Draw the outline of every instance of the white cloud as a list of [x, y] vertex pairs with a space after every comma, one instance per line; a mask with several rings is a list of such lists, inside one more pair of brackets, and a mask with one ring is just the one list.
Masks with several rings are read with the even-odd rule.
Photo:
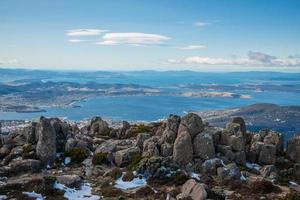
[[210, 23], [199, 21], [197, 22], [195, 22], [194, 25], [199, 27], [203, 27], [209, 25]]
[[0, 65], [8, 65], [17, 64], [18, 62], [18, 60], [17, 59], [3, 60], [0, 59]]
[[76, 43], [85, 42], [87, 40], [75, 39], [69, 39], [69, 42], [72, 43]]
[[286, 58], [280, 58], [263, 53], [259, 52], [254, 52], [250, 51], [247, 57], [234, 57], [226, 58], [208, 57], [196, 56], [188, 57], [181, 59], [171, 59], [167, 60], [167, 63], [172, 64], [180, 64], [199, 65], [203, 64], [210, 65], [238, 65], [257, 66], [261, 66], [265, 67], [270, 66], [275, 67], [273, 66], [286, 67], [300, 67], [300, 58], [296, 57], [290, 56]]
[[186, 50], [195, 50], [207, 48], [205, 45], [190, 45], [183, 47], [179, 47], [179, 49]]
[[144, 46], [151, 45], [157, 45], [162, 44], [166, 41], [172, 39], [166, 36], [156, 34], [140, 33], [130, 32], [128, 33], [106, 33], [103, 37], [103, 41], [100, 41], [95, 44], [104, 45], [119, 45], [123, 44], [132, 45]]
[[96, 36], [106, 32], [108, 32], [108, 30], [96, 29], [74, 29], [72, 30], [68, 30], [66, 34], [69, 36]]

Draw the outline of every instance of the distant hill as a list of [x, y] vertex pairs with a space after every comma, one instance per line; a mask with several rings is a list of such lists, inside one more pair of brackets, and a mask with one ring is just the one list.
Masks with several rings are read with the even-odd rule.
[[235, 116], [240, 116], [244, 118], [247, 124], [248, 130], [255, 131], [266, 128], [279, 131], [285, 133], [286, 138], [290, 136], [295, 133], [300, 133], [300, 106], [281, 106], [273, 104], [265, 103], [259, 103], [248, 106], [239, 108], [235, 108], [223, 110], [219, 110], [201, 111], [195, 113], [199, 114], [204, 120], [215, 126], [224, 127], [227, 122], [231, 118]]

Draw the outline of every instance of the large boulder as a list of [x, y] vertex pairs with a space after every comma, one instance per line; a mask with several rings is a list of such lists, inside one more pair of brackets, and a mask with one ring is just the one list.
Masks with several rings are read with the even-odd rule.
[[173, 144], [175, 142], [177, 135], [178, 129], [180, 122], [180, 117], [176, 115], [170, 115], [166, 123], [166, 127], [163, 133], [162, 138], [163, 142], [170, 143], [168, 144]]
[[139, 133], [136, 138], [136, 146], [139, 147], [142, 151], [143, 149], [144, 141], [150, 138], [152, 136], [148, 133]]
[[73, 174], [75, 175], [64, 175], [58, 176], [56, 177], [57, 181], [69, 187], [72, 187], [77, 186], [81, 183], [82, 179], [81, 180], [80, 176]]
[[207, 193], [203, 184], [197, 183], [194, 179], [190, 179], [182, 186], [181, 191], [181, 193], [175, 198], [180, 199], [184, 199], [201, 200], [205, 200], [207, 196]]
[[100, 118], [101, 117], [95, 117], [91, 120], [90, 127], [90, 131], [91, 135], [96, 136], [107, 136], [109, 134], [110, 130], [108, 123]]
[[41, 118], [37, 128], [38, 141], [36, 147], [36, 153], [39, 158], [43, 163], [44, 164], [51, 164], [54, 162], [56, 155], [56, 135], [55, 130], [51, 124], [50, 120], [46, 118], [42, 117]]
[[215, 149], [212, 136], [208, 133], [204, 132], [202, 132], [195, 137], [193, 141], [193, 146], [194, 156], [203, 159], [210, 159], [214, 157], [215, 157]]
[[214, 159], [210, 159], [205, 161], [204, 162], [201, 167], [202, 169], [202, 173], [206, 174], [215, 175], [217, 172], [217, 168], [223, 166], [223, 163], [221, 159], [217, 158], [212, 158]]
[[138, 155], [140, 154], [140, 149], [136, 147], [132, 147], [130, 148], [118, 151], [115, 153], [115, 157], [114, 157], [116, 165], [120, 167], [124, 167], [131, 163], [133, 159], [134, 158]]
[[196, 114], [192, 113], [189, 113], [181, 118], [181, 121], [179, 126], [178, 133], [186, 131], [190, 134], [192, 138], [196, 136], [197, 134], [201, 133], [204, 129], [204, 125], [201, 118]]
[[275, 145], [276, 149], [276, 154], [278, 155], [282, 155], [282, 154], [284, 150], [284, 139], [282, 134], [280, 133], [279, 133], [272, 131], [266, 130], [267, 134], [266, 133], [264, 139], [263, 137], [263, 141], [266, 145], [267, 144]]
[[231, 122], [234, 123], [241, 125], [240, 126], [240, 130], [244, 135], [246, 132], [246, 125], [244, 119], [241, 117], [236, 117], [232, 118]]
[[273, 145], [264, 145], [261, 147], [261, 151], [260, 151], [258, 160], [260, 164], [267, 165], [271, 165], [276, 163], [276, 147]]
[[184, 131], [179, 133], [175, 141], [173, 151], [173, 159], [177, 164], [181, 165], [185, 165], [192, 161], [193, 157], [193, 147], [191, 135], [186, 131]]
[[229, 146], [231, 147], [233, 151], [244, 151], [245, 149], [245, 138], [242, 136], [231, 135], [229, 139]]
[[26, 138], [27, 143], [33, 144], [37, 144], [36, 143], [38, 139], [36, 133], [37, 135], [36, 130], [37, 124], [36, 122], [32, 122], [29, 126], [24, 127], [24, 130], [23, 128], [22, 133]]
[[287, 152], [286, 152], [288, 156], [291, 160], [295, 162], [300, 163], [300, 136], [295, 136], [289, 140], [287, 144]]
[[24, 160], [14, 160], [10, 163], [6, 169], [7, 169], [8, 175], [14, 175], [29, 172], [36, 173], [34, 172], [38, 172], [41, 170], [42, 164], [41, 166], [41, 161], [32, 159], [28, 159]]
[[57, 152], [64, 152], [65, 150], [65, 146], [67, 139], [68, 135], [71, 134], [72, 134], [72, 127], [66, 122], [59, 120], [61, 119], [56, 118], [52, 118], [50, 121], [50, 122], [54, 129], [56, 134], [56, 148]]
[[159, 148], [160, 150], [159, 143], [159, 138], [155, 136], [154, 136], [150, 138], [145, 140], [143, 144], [143, 156], [149, 156], [147, 157], [155, 156], [159, 156]]
[[130, 137], [131, 135], [128, 130], [129, 130], [131, 126], [130, 125], [127, 121], [123, 121], [122, 123], [122, 127], [118, 130], [116, 134], [117, 138], [121, 139], [125, 139]]
[[217, 173], [219, 177], [223, 180], [239, 180], [241, 176], [241, 173], [239, 169], [236, 165], [235, 163], [230, 163], [232, 164], [229, 164], [223, 167], [219, 167], [217, 170]]

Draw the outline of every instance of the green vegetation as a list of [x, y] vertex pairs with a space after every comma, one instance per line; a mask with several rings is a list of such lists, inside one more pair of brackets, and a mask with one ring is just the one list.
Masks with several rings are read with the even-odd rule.
[[107, 153], [99, 152], [101, 153], [96, 153], [92, 158], [92, 164], [95, 165], [100, 165], [106, 163], [108, 163], [108, 161], [107, 157], [108, 153]]
[[139, 154], [137, 154], [133, 156], [130, 163], [127, 167], [127, 169], [132, 171], [137, 169], [139, 165], [140, 161], [144, 158]]
[[72, 162], [79, 163], [80, 163], [87, 157], [87, 153], [85, 149], [78, 147], [76, 147], [71, 150], [67, 152], [65, 152], [65, 156], [68, 157], [70, 157]]

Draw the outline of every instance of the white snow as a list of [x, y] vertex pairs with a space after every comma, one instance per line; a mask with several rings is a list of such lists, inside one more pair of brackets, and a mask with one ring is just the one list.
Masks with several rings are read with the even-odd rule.
[[67, 165], [71, 162], [71, 158], [69, 157], [65, 157], [64, 162], [65, 165]]
[[5, 200], [9, 198], [5, 195], [0, 195], [0, 200]]
[[261, 166], [255, 163], [252, 163], [246, 162], [246, 167], [250, 169], [254, 169], [258, 171], [261, 169]]
[[244, 177], [243, 173], [241, 173], [240, 180], [242, 181], [246, 181], [247, 180], [245, 176]]
[[56, 182], [54, 186], [54, 188], [64, 191], [64, 197], [68, 199], [69, 200], [100, 200], [100, 197], [96, 195], [92, 195], [91, 189], [92, 191], [92, 189], [89, 183], [84, 183], [81, 187], [80, 189], [69, 188], [64, 185], [60, 183]]
[[31, 198], [35, 198], [37, 200], [44, 200], [44, 197], [40, 194], [34, 192], [34, 191], [32, 192], [23, 192], [23, 194], [24, 194]]
[[298, 187], [299, 186], [296, 182], [290, 181], [289, 182], [290, 186], [293, 187]]
[[126, 182], [122, 180], [123, 175], [118, 179], [116, 181], [114, 187], [116, 188], [125, 190], [132, 189], [144, 186], [148, 183], [147, 182], [145, 178], [138, 178], [140, 177], [135, 178], [131, 181]]
[[196, 179], [198, 181], [200, 181], [200, 174], [199, 174], [192, 172], [190, 175], [190, 177]]

